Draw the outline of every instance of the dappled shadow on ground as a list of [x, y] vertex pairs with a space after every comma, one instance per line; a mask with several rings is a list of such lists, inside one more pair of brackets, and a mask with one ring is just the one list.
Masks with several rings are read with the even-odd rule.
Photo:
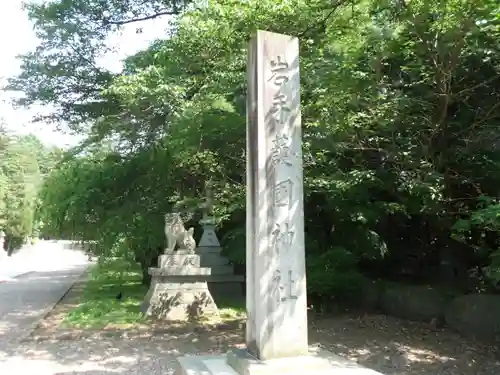
[[0, 373], [14, 373], [3, 371], [9, 369], [22, 373], [34, 373], [43, 375], [84, 374], [88, 375], [109, 374], [130, 374], [167, 375], [172, 374], [175, 369], [177, 356], [185, 354], [199, 354], [224, 353], [233, 344], [239, 343], [241, 338], [240, 332], [214, 333], [202, 334], [195, 332], [176, 334], [166, 334], [156, 337], [144, 339], [137, 337], [130, 339], [125, 337], [115, 338], [91, 337], [78, 340], [68, 340], [36, 342], [25, 342], [20, 347], [10, 350], [9, 357], [5, 362], [0, 361]]
[[[496, 375], [500, 373], [500, 364], [496, 348], [466, 340], [446, 330], [434, 330], [428, 325], [407, 322], [383, 316], [344, 316], [311, 322], [310, 344], [319, 344], [335, 353], [354, 360], [365, 366], [389, 375]], [[4, 370], [13, 369], [28, 373], [57, 375], [82, 374], [92, 375], [107, 374], [129, 374], [168, 375], [174, 372], [177, 356], [184, 355], [225, 353], [230, 347], [242, 344], [244, 328], [240, 326], [201, 330], [187, 325], [184, 331], [178, 327], [177, 333], [174, 328], [143, 337], [139, 335], [112, 337], [97, 335], [74, 340], [47, 340], [39, 342], [25, 342], [19, 347], [7, 349], [9, 359], [0, 363], [0, 373], [12, 373]]]
[[17, 337], [30, 333], [24, 327], [27, 321], [30, 322], [36, 322], [40, 317], [43, 313], [43, 307], [28, 306], [24, 309], [19, 311], [14, 311], [4, 315], [4, 319], [0, 320], [0, 344], [2, 344], [4, 340], [7, 336], [10, 337], [13, 335]]
[[[33, 326], [51, 309], [53, 305], [65, 291], [74, 276], [74, 268], [69, 268], [63, 271], [47, 272], [39, 272], [27, 274], [19, 278], [15, 278], [0, 285], [0, 349], [8, 344], [8, 341], [20, 339], [29, 334]], [[46, 299], [47, 293], [55, 297]]]
[[487, 375], [500, 374], [499, 350], [495, 346], [483, 344], [466, 339], [447, 329], [437, 329], [428, 324], [406, 321], [381, 315], [371, 315], [357, 316], [348, 315], [332, 319], [317, 320], [311, 324], [309, 343], [318, 343], [335, 353], [356, 361], [362, 365], [382, 372], [388, 375], [433, 375], [437, 374], [470, 375]]

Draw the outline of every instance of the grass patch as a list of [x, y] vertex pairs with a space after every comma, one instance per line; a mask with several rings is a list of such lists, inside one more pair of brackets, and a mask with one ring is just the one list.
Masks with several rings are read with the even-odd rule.
[[[147, 287], [141, 284], [141, 271], [138, 265], [132, 265], [120, 259], [111, 259], [95, 265], [91, 271], [87, 282], [82, 293], [77, 300], [77, 306], [64, 316], [61, 326], [65, 328], [87, 329], [118, 328], [131, 328], [138, 325], [148, 325], [152, 323], [140, 312], [140, 306], [147, 292]], [[246, 313], [244, 301], [224, 300], [216, 300], [220, 315], [218, 319], [224, 321], [244, 318]], [[116, 299], [121, 291], [122, 299]]]
[[244, 300], [238, 301], [227, 299], [229, 300], [223, 300], [219, 298], [219, 299], [215, 301], [219, 309], [220, 318], [224, 320], [228, 319], [228, 320], [244, 318], [246, 317], [246, 309]]
[[[109, 325], [126, 325], [141, 323], [146, 320], [140, 312], [140, 306], [147, 291], [147, 287], [141, 284], [141, 271], [137, 265], [132, 265], [122, 260], [108, 260], [96, 265], [90, 273], [90, 277], [80, 298], [78, 306], [67, 315], [62, 323], [64, 327], [81, 328], [102, 328]], [[122, 299], [118, 301], [117, 296], [121, 291]]]

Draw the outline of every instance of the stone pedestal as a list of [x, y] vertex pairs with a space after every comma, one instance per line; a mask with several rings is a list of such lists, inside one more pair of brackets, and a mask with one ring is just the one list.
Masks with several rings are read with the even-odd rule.
[[150, 268], [149, 273], [152, 277], [150, 288], [141, 307], [141, 311], [148, 316], [158, 319], [177, 321], [194, 320], [204, 316], [218, 314], [218, 309], [208, 288], [207, 280], [212, 277], [212, 268], [200, 267], [200, 256], [180, 250], [170, 254], [160, 255], [159, 260], [159, 268]]
[[223, 356], [186, 356], [178, 358], [179, 366], [175, 371], [175, 375], [306, 375], [382, 375], [374, 370], [365, 368], [351, 361], [327, 351], [316, 348], [310, 348], [306, 355], [288, 358], [283, 358], [261, 361], [253, 357], [243, 350], [234, 350]]
[[244, 282], [243, 278], [238, 275], [234, 275], [234, 268], [230, 263], [227, 257], [223, 256], [221, 247], [215, 231], [215, 220], [209, 216], [203, 219], [199, 222], [203, 229], [203, 233], [195, 253], [200, 254], [201, 260], [200, 266], [205, 267], [211, 267], [213, 275], [226, 275], [227, 282], [209, 281], [208, 286], [211, 293], [215, 300], [243, 300], [242, 289]]
[[160, 269], [194, 268], [201, 268], [200, 256], [186, 252], [179, 251], [168, 254], [164, 254], [159, 256], [158, 264]]
[[198, 246], [195, 250], [196, 254], [200, 255], [200, 265], [203, 267], [212, 267], [231, 266], [231, 274], [233, 271], [228, 258], [222, 255], [221, 250], [223, 249], [219, 246], [215, 247], [202, 247]]
[[235, 275], [233, 265], [230, 264], [228, 259], [221, 254], [221, 247], [216, 247], [206, 248], [197, 248], [196, 252], [201, 255], [201, 265], [204, 267], [211, 267], [213, 275], [224, 275], [226, 278], [226, 282], [215, 281], [208, 280], [208, 286], [210, 291], [215, 300], [234, 301], [243, 300], [244, 277], [240, 275]]

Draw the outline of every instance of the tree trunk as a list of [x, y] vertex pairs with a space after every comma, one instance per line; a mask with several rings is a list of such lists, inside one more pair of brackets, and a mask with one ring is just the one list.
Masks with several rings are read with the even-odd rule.
[[151, 249], [146, 253], [141, 254], [135, 256], [136, 262], [140, 264], [142, 272], [142, 279], [141, 281], [143, 285], [149, 286], [151, 282], [151, 277], [148, 273], [148, 269], [151, 267], [158, 267], [158, 257], [162, 252], [162, 248], [158, 247], [157, 249]]
[[151, 282], [151, 276], [148, 272], [149, 266], [143, 266], [143, 264], [141, 264], [142, 272], [142, 278], [141, 283], [146, 286], [149, 286]]

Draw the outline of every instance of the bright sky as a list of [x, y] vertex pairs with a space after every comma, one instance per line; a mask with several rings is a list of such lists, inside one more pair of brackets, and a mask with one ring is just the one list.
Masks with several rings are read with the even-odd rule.
[[[37, 42], [32, 25], [26, 14], [21, 8], [22, 0], [0, 0], [0, 54], [0, 87], [6, 83], [6, 78], [18, 74], [20, 70], [16, 56], [32, 50], [37, 46]], [[50, 145], [65, 146], [73, 145], [79, 141], [78, 137], [55, 131], [51, 125], [31, 122], [32, 117], [38, 113], [47, 113], [51, 108], [14, 109], [10, 103], [10, 101], [14, 94], [0, 91], [0, 118], [5, 120], [8, 129], [20, 133], [32, 133], [36, 135], [45, 143]], [[141, 24], [132, 24], [125, 28], [121, 34], [110, 36], [109, 44], [118, 49], [117, 52], [103, 57], [100, 64], [114, 71], [120, 71], [123, 58], [147, 47], [151, 41], [164, 36], [167, 21], [164, 17]], [[143, 32], [139, 34], [135, 33], [137, 27], [143, 27]]]

